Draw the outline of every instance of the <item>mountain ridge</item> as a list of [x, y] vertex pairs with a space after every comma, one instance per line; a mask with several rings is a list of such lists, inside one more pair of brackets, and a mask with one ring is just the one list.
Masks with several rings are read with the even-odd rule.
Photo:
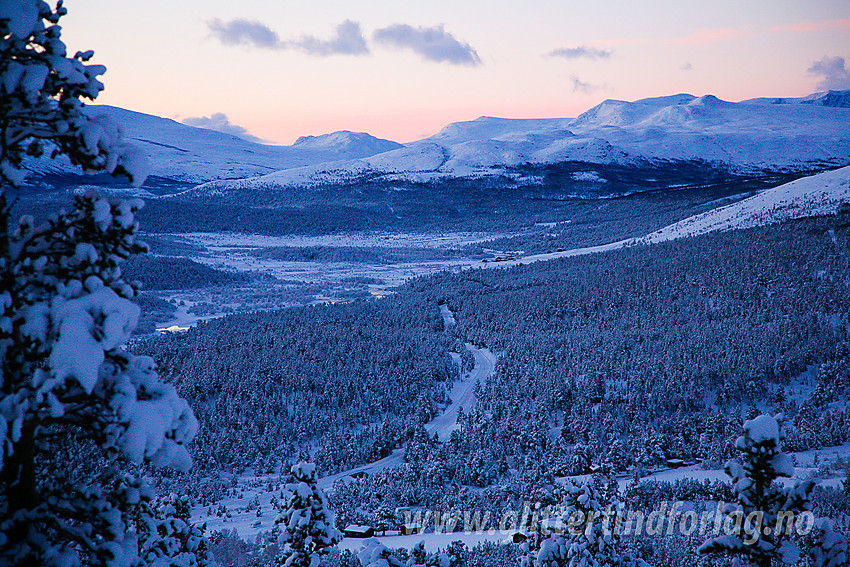
[[[358, 159], [400, 147], [397, 142], [377, 138], [368, 134], [343, 131], [310, 138], [320, 141], [310, 143], [301, 138], [301, 145], [281, 146], [261, 144], [213, 130], [186, 125], [171, 119], [105, 105], [88, 105], [85, 110], [92, 117], [107, 116], [122, 128], [125, 138], [148, 155], [153, 169], [151, 175], [193, 185], [216, 179], [239, 179], [316, 163], [321, 163], [344, 159]], [[27, 158], [24, 167], [36, 174], [56, 174], [81, 173], [67, 159], [61, 157], [53, 160], [42, 158]]]
[[850, 99], [850, 91], [834, 91], [804, 97], [795, 103], [728, 102], [711, 95], [696, 96], [683, 93], [634, 101], [606, 100], [574, 119], [507, 119], [488, 117], [448, 125], [435, 135], [380, 154], [354, 160], [342, 160], [279, 171], [254, 178], [198, 186], [192, 193], [219, 192], [232, 188], [310, 187], [355, 182], [359, 179], [381, 177], [387, 180], [427, 181], [456, 177], [517, 176], [516, 168], [565, 162], [583, 162], [599, 164], [625, 164], [645, 162], [701, 162], [737, 174], [759, 175], [765, 172], [814, 171], [850, 164], [850, 109], [840, 105], [845, 95]]
[[[574, 118], [513, 119], [483, 116], [473, 120], [448, 124], [433, 136], [405, 144], [345, 130], [317, 136], [301, 136], [292, 146], [273, 146], [254, 143], [227, 134], [184, 125], [172, 120], [107, 106], [88, 106], [93, 115], [106, 114], [121, 124], [127, 137], [148, 152], [154, 166], [153, 175], [183, 183], [190, 195], [212, 195], [231, 189], [312, 187], [350, 183], [362, 179], [420, 182], [455, 178], [502, 177], [517, 179], [527, 168], [567, 162], [582, 162], [601, 165], [679, 162], [699, 162], [733, 174], [758, 175], [767, 172], [809, 172], [850, 164], [850, 91], [829, 91], [798, 98], [763, 98], [730, 103], [711, 95], [696, 96], [684, 93], [632, 101], [606, 100]], [[41, 174], [76, 171], [68, 162], [29, 159], [26, 168]]]

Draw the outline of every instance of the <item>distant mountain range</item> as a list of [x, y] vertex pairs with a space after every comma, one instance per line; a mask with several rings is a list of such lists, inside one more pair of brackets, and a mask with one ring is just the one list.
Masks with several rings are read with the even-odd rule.
[[[266, 174], [280, 170], [339, 160], [357, 159], [401, 148], [401, 144], [362, 133], [343, 131], [321, 136], [302, 137], [292, 146], [277, 146], [254, 143], [235, 136], [211, 130], [184, 125], [176, 121], [114, 107], [89, 105], [86, 110], [93, 116], [107, 115], [121, 126], [126, 139], [150, 155], [153, 176], [191, 184], [212, 180], [236, 179]], [[80, 172], [65, 159], [41, 159], [28, 161], [25, 166], [37, 174], [58, 174]]]
[[[503, 176], [515, 179], [528, 174], [527, 168], [566, 162], [636, 166], [646, 163], [655, 166], [668, 162], [698, 162], [736, 174], [748, 175], [770, 172], [805, 172], [850, 164], [850, 91], [832, 91], [799, 98], [759, 98], [732, 104], [710, 95], [700, 97], [684, 94], [628, 102], [607, 100], [574, 119], [508, 119], [488, 117], [451, 124], [432, 137], [404, 145], [365, 134], [344, 131], [320, 136], [305, 136], [290, 146], [266, 146], [218, 132], [187, 126], [171, 120], [107, 106], [89, 106], [92, 114], [106, 114], [121, 124], [127, 137], [152, 156], [153, 176], [195, 187], [190, 194], [214, 194], [231, 189], [243, 190], [325, 186], [371, 179], [416, 181]], [[26, 163], [35, 174], [71, 174], [74, 170], [67, 161], [40, 159]], [[581, 182], [605, 181], [590, 174]]]

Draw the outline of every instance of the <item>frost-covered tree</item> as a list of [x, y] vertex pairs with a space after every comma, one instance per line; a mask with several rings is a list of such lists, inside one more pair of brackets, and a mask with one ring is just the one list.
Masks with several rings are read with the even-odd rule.
[[286, 545], [279, 562], [285, 567], [317, 567], [321, 562], [322, 557], [341, 541], [342, 535], [335, 527], [333, 514], [327, 504], [323, 491], [318, 487], [315, 463], [300, 462], [290, 469], [294, 481], [287, 484], [286, 489], [290, 494], [285, 510], [276, 522], [282, 529], [280, 541]]
[[198, 427], [191, 409], [172, 386], [159, 381], [152, 358], [133, 356], [122, 349], [135, 327], [140, 310], [131, 300], [136, 290], [121, 278], [120, 261], [143, 248], [135, 242], [137, 202], [110, 203], [91, 194], [76, 198], [73, 209], [39, 226], [24, 217], [16, 228], [0, 228], [0, 362], [2, 366], [2, 389], [0, 393], [0, 432], [3, 450], [0, 476], [0, 564], [5, 559], [16, 565], [126, 564], [138, 556], [138, 537], [132, 518], [140, 498], [139, 474], [121, 472], [142, 462], [186, 470], [192, 464], [186, 446]]
[[84, 100], [94, 100], [104, 87], [97, 77], [105, 72], [105, 66], [87, 64], [94, 52], [79, 52], [68, 58], [58, 22], [66, 12], [60, 0], [54, 10], [42, 0], [10, 0], [0, 3], [0, 186], [20, 184], [24, 178], [22, 162], [25, 155], [40, 156], [49, 151], [53, 157], [63, 153], [75, 164], [90, 172], [101, 171], [126, 175], [134, 182], [141, 183], [145, 178], [146, 158], [130, 146], [123, 144], [119, 127], [105, 118], [90, 118], [84, 111]]
[[[724, 535], [707, 540], [699, 549], [700, 553], [726, 553], [742, 557], [758, 567], [769, 567], [774, 562], [794, 563], [799, 555], [799, 549], [790, 537], [794, 519], [799, 519], [800, 514], [810, 510], [809, 495], [813, 486], [812, 480], [799, 483], [786, 489], [774, 481], [781, 477], [793, 477], [793, 463], [790, 457], [781, 451], [781, 441], [784, 437], [782, 416], [759, 415], [743, 424], [743, 434], [736, 440], [736, 447], [741, 453], [740, 461], [727, 461], [726, 471], [732, 480], [737, 508], [728, 512], [740, 514], [742, 529], [731, 535]], [[779, 517], [786, 517], [780, 530]]]
[[[161, 534], [159, 527], [169, 518], [151, 508], [151, 494], [135, 465], [144, 463], [186, 469], [192, 464], [185, 444], [196, 434], [197, 422], [188, 405], [171, 386], [159, 381], [152, 359], [130, 355], [122, 347], [134, 329], [139, 316], [134, 287], [122, 278], [119, 264], [131, 254], [145, 250], [136, 240], [138, 201], [110, 203], [92, 193], [77, 197], [72, 208], [39, 225], [26, 216], [13, 226], [5, 190], [23, 180], [21, 165], [25, 154], [38, 155], [51, 145], [54, 155], [64, 154], [85, 170], [125, 174], [138, 183], [145, 178], [137, 160], [121, 145], [119, 129], [104, 122], [91, 120], [84, 114], [82, 99], [93, 99], [103, 87], [96, 77], [104, 71], [103, 67], [84, 64], [91, 52], [67, 58], [57, 22], [66, 13], [60, 2], [54, 10], [39, 0], [13, 0], [0, 3], [0, 281], [0, 444], [0, 564], [23, 566], [136, 565], [145, 561], [145, 545], [157, 545], [176, 533], [176, 525]], [[162, 548], [156, 555], [160, 563], [194, 544], [185, 537], [187, 545]], [[155, 517], [160, 523], [152, 533], [145, 526]]]

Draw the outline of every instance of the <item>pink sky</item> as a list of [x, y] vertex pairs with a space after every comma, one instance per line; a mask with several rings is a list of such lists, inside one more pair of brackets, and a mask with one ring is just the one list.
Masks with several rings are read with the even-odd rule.
[[850, 89], [850, 4], [845, 0], [806, 2], [775, 0], [725, 1], [708, 3], [600, 1], [585, 5], [538, 0], [523, 3], [471, 0], [462, 3], [435, 0], [426, 6], [386, 0], [353, 3], [347, 0], [318, 0], [297, 5], [257, 0], [192, 2], [151, 0], [140, 5], [108, 0], [68, 1], [63, 33], [70, 50], [95, 49], [95, 61], [107, 65], [106, 89], [97, 102], [181, 120], [223, 113], [228, 121], [265, 140], [288, 145], [299, 136], [348, 129], [406, 142], [434, 133], [450, 122], [485, 116], [518, 117], [573, 117], [609, 97], [627, 100], [678, 93], [711, 94], [730, 101], [762, 96], [802, 96], [826, 87]]

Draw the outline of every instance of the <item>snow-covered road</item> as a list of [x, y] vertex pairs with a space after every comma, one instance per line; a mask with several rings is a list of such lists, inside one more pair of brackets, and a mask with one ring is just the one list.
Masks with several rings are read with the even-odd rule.
[[[238, 478], [240, 497], [226, 497], [215, 505], [224, 504], [229, 512], [229, 517], [221, 517], [211, 511], [214, 506], [195, 506], [191, 512], [193, 521], [206, 523], [209, 530], [235, 529], [240, 537], [250, 540], [261, 532], [269, 530], [273, 524], [275, 515], [262, 516], [244, 506], [256, 498], [260, 509], [270, 512], [272, 499], [279, 491], [262, 488], [278, 481], [279, 474], [256, 475], [249, 471]], [[475, 402], [475, 385], [479, 380], [483, 383], [494, 370], [497, 357], [487, 349], [467, 343], [466, 347], [475, 359], [472, 371], [463, 374], [450, 391], [450, 403], [441, 414], [425, 425], [425, 429], [432, 435], [437, 434], [440, 441], [447, 441], [457, 426], [458, 409], [469, 410]], [[337, 480], [350, 479], [353, 475], [361, 472], [371, 475], [404, 464], [404, 447], [395, 449], [390, 455], [377, 461], [321, 478], [317, 483], [323, 491], [330, 491]], [[446, 330], [457, 323], [453, 314], [446, 305], [441, 305], [440, 310], [444, 320]], [[352, 546], [358, 549], [363, 540], [357, 540]], [[459, 364], [460, 354], [450, 353]], [[410, 538], [401, 539], [408, 544]]]
[[[450, 438], [451, 432], [458, 428], [457, 422], [458, 410], [462, 408], [466, 410], [470, 409], [475, 402], [475, 384], [486, 380], [494, 370], [497, 357], [486, 348], [466, 343], [466, 347], [474, 358], [474, 367], [470, 372], [462, 374], [461, 379], [455, 382], [449, 394], [451, 402], [441, 414], [426, 424], [425, 429], [430, 435], [437, 434], [440, 441], [444, 442]], [[404, 462], [404, 448], [397, 448], [390, 455], [377, 461], [321, 478], [318, 485], [324, 490], [329, 490], [337, 480], [343, 479], [357, 473], [364, 472], [370, 475], [380, 471], [400, 465]], [[440, 310], [446, 330], [457, 323], [453, 313], [445, 304], [440, 304]]]
[[449, 395], [451, 402], [443, 413], [424, 426], [430, 435], [437, 434], [441, 442], [447, 441], [451, 437], [451, 432], [458, 428], [457, 419], [459, 409], [469, 410], [475, 404], [475, 385], [479, 380], [482, 384], [493, 371], [497, 357], [486, 348], [480, 348], [466, 342], [466, 347], [473, 356], [475, 360], [474, 368], [453, 385]]

